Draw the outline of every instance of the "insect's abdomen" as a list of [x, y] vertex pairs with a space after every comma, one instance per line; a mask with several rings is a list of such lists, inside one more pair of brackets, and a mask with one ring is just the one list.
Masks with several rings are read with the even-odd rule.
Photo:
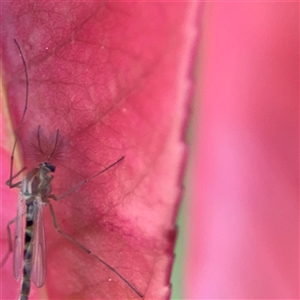
[[31, 272], [32, 268], [32, 245], [34, 228], [33, 213], [34, 206], [33, 204], [29, 204], [28, 206], [27, 204], [26, 218], [25, 235], [24, 256], [23, 276], [22, 279], [21, 292], [19, 300], [28, 300], [28, 298], [30, 291]]

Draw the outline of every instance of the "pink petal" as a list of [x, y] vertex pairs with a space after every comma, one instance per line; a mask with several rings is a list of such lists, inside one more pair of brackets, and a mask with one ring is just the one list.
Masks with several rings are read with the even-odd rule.
[[[23, 67], [13, 39], [17, 39], [23, 51], [28, 67], [30, 90], [27, 114], [19, 136], [26, 166], [29, 170], [38, 163], [37, 141], [37, 129], [40, 124], [43, 151], [51, 153], [55, 140], [56, 129], [60, 129], [58, 151], [62, 153], [54, 162], [57, 168], [53, 182], [53, 193], [60, 195], [82, 180], [92, 176], [124, 155], [126, 159], [59, 202], [54, 204], [59, 227], [114, 267], [148, 299], [168, 299], [170, 292], [169, 279], [172, 262], [175, 237], [174, 223], [179, 201], [181, 169], [185, 147], [182, 138], [189, 84], [188, 75], [192, 43], [195, 36], [195, 19], [197, 11], [197, 3], [116, 3], [90, 2], [84, 3], [36, 2], [32, 3], [3, 3], [3, 59], [9, 106], [16, 127], [19, 123], [24, 105], [25, 84]], [[32, 297], [43, 297], [51, 299], [131, 299], [139, 297], [119, 277], [54, 231], [49, 211], [45, 208], [48, 266], [46, 287], [38, 292], [33, 288]], [[9, 208], [10, 218], [14, 216], [15, 207]], [[10, 297], [16, 297], [16, 291], [10, 291]]]

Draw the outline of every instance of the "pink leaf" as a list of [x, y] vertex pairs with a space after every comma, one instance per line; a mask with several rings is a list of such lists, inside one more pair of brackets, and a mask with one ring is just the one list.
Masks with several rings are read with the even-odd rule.
[[[3, 19], [2, 24], [3, 62], [9, 109], [16, 129], [19, 123], [24, 105], [25, 86], [23, 66], [13, 39], [18, 40], [27, 63], [29, 78], [29, 97], [28, 110], [20, 134], [20, 143], [25, 164], [29, 170], [38, 164], [37, 129], [40, 124], [43, 152], [50, 153], [54, 145], [56, 130], [59, 129], [59, 156], [52, 162], [58, 167], [53, 182], [53, 193], [59, 196], [79, 182], [100, 171], [123, 156], [124, 160], [57, 203], [53, 203], [59, 225], [62, 229], [116, 269], [148, 299], [167, 299], [170, 294], [169, 278], [173, 259], [173, 248], [175, 240], [175, 229], [174, 224], [179, 201], [181, 172], [185, 147], [182, 138], [190, 82], [188, 76], [192, 42], [195, 36], [197, 3], [110, 3], [96, 2], [78, 3], [48, 2], [2, 4]], [[46, 287], [38, 291], [33, 288], [32, 297], [52, 299], [134, 299], [140, 297], [116, 275], [55, 231], [47, 207], [45, 211], [48, 265]], [[15, 199], [5, 199], [5, 221], [15, 216]], [[3, 292], [7, 298], [17, 297], [12, 276], [4, 274], [11, 279]], [[5, 160], [10, 159], [7, 151]], [[4, 236], [1, 243], [7, 243]]]

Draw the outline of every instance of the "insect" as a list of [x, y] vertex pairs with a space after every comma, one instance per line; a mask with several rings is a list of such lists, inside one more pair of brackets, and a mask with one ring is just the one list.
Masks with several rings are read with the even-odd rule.
[[[21, 182], [13, 183], [15, 178], [25, 171], [26, 167], [22, 169], [13, 176], [13, 169], [14, 155], [18, 138], [18, 133], [21, 127], [25, 117], [28, 104], [28, 75], [26, 63], [20, 47], [16, 40], [14, 40], [18, 48], [24, 66], [26, 81], [26, 93], [25, 104], [19, 127], [16, 132], [16, 136], [12, 151], [10, 167], [10, 175], [9, 180], [5, 183], [11, 188], [19, 188], [17, 216], [7, 224], [7, 230], [9, 243], [8, 251], [2, 261], [1, 266], [3, 266], [13, 249], [13, 272], [16, 280], [22, 279], [20, 296], [18, 300], [28, 300], [30, 290], [31, 280], [38, 288], [44, 285], [46, 277], [46, 256], [43, 211], [44, 206], [49, 206], [54, 225], [57, 232], [66, 238], [113, 272], [132, 290], [140, 297], [144, 297], [132, 284], [115, 269], [83, 245], [64, 232], [59, 228], [53, 207], [49, 199], [58, 201], [72, 193], [86, 183], [121, 162], [125, 157], [123, 156], [104, 169], [79, 183], [58, 197], [51, 193], [52, 188], [51, 184], [56, 167], [50, 162], [57, 148], [59, 139], [59, 130], [56, 131], [55, 143], [52, 151], [45, 161], [41, 162], [37, 167], [29, 171]], [[40, 141], [40, 124], [37, 133], [38, 147], [40, 152], [44, 153]], [[15, 233], [13, 243], [10, 226], [15, 222]], [[25, 217], [25, 225], [23, 220]]]

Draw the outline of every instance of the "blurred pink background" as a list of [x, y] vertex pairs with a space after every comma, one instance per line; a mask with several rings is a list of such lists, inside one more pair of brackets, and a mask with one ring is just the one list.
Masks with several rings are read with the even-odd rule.
[[197, 91], [195, 138], [197, 142], [196, 151], [192, 151], [192, 173], [193, 179], [192, 199], [188, 206], [188, 247], [186, 255], [188, 261], [185, 280], [185, 299], [240, 299], [247, 298], [276, 299], [299, 298], [299, 207], [298, 203], [299, 181], [299, 154], [298, 150], [299, 134], [298, 126], [299, 66], [299, 4], [290, 2], [250, 2], [230, 3], [213, 2], [204, 4], [202, 19], [203, 28], [200, 37], [200, 84]]

